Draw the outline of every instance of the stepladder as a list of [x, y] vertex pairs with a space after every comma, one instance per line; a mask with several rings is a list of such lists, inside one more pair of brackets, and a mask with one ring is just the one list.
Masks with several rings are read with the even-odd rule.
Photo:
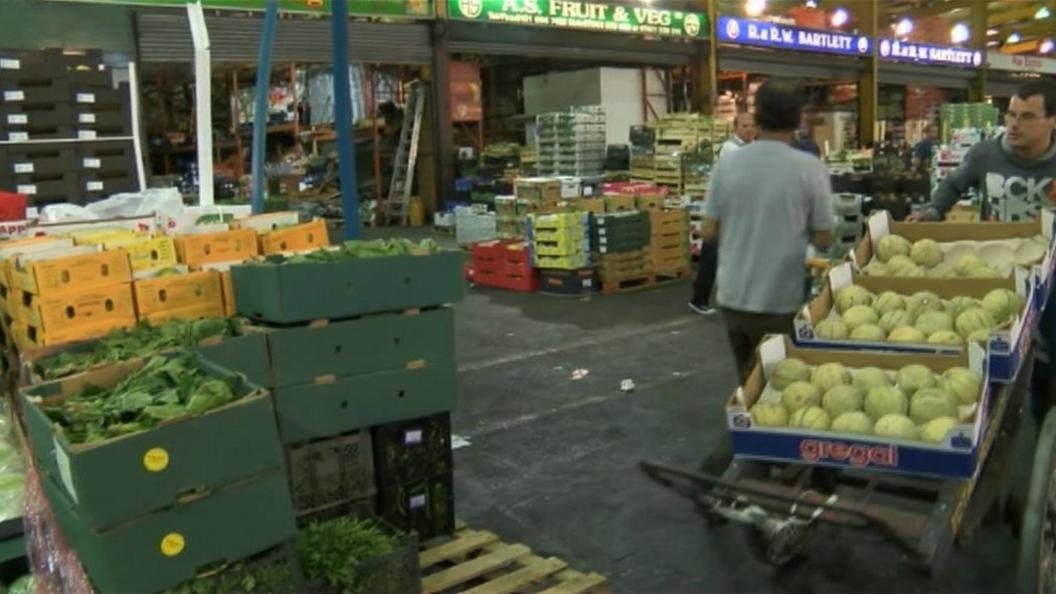
[[389, 193], [385, 206], [385, 224], [406, 226], [408, 221], [410, 202], [413, 189], [414, 177], [423, 117], [425, 112], [425, 104], [428, 93], [428, 85], [421, 81], [414, 81], [409, 86], [408, 98], [394, 161]]

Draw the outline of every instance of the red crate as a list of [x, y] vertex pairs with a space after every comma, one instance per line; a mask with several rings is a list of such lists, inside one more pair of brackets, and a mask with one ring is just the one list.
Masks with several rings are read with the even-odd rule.
[[477, 271], [474, 282], [479, 286], [498, 288], [518, 292], [535, 292], [538, 288], [537, 274], [533, 270], [526, 275], [502, 273], [493, 271], [485, 272]]
[[0, 191], [0, 221], [18, 221], [26, 219], [27, 196], [23, 194], [13, 193]]

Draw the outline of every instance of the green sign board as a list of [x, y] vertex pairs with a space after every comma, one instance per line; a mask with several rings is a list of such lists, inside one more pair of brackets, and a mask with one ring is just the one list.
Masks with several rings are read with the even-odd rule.
[[[349, 15], [421, 18], [431, 18], [435, 17], [434, 0], [347, 0]], [[331, 0], [278, 0], [279, 11], [290, 13], [319, 14], [331, 14]], [[234, 10], [265, 10], [268, 0], [200, 0], [204, 9]], [[185, 7], [191, 0], [63, 0], [70, 2], [131, 5], [149, 7]]]
[[708, 23], [704, 13], [650, 7], [644, 3], [638, 6], [621, 6], [598, 2], [560, 1], [556, 0], [449, 0], [449, 18], [474, 21], [613, 32], [659, 36], [690, 38], [705, 38], [708, 34]]

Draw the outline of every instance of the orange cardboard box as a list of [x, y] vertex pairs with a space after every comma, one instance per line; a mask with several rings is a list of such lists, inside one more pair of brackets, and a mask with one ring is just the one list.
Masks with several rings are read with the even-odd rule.
[[273, 231], [262, 233], [259, 238], [260, 244], [260, 252], [265, 255], [286, 252], [293, 252], [311, 250], [329, 246], [330, 243], [326, 223], [323, 219], [316, 219], [311, 222]]
[[133, 283], [135, 296], [136, 310], [141, 318], [149, 318], [154, 314], [195, 308], [204, 309], [211, 308], [217, 312], [216, 318], [222, 316], [223, 306], [220, 273], [212, 270], [137, 280]]
[[220, 272], [223, 301], [223, 309], [225, 317], [230, 317], [236, 314], [234, 290], [230, 270]]
[[145, 315], [141, 315], [140, 319], [156, 324], [172, 319], [179, 319], [194, 320], [206, 318], [217, 318], [224, 317], [223, 306], [222, 302], [209, 305], [172, 309], [157, 312]]
[[68, 331], [78, 327], [121, 323], [129, 318], [135, 319], [135, 310], [130, 283], [120, 283], [100, 287], [49, 294], [42, 296], [26, 292], [21, 294], [21, 302], [11, 305], [17, 314], [12, 317], [19, 321], [50, 334], [56, 331]]
[[192, 267], [199, 267], [204, 264], [230, 261], [245, 260], [258, 255], [257, 233], [251, 229], [237, 229], [209, 233], [177, 236], [176, 241], [177, 252], [180, 262]]
[[122, 249], [108, 250], [54, 257], [47, 257], [47, 252], [39, 254], [27, 254], [17, 257], [11, 270], [13, 287], [37, 295], [47, 295], [75, 290], [81, 291], [104, 286], [131, 282], [131, 268], [128, 253]]
[[97, 338], [104, 336], [119, 328], [132, 328], [137, 324], [136, 316], [132, 315], [115, 320], [93, 324], [63, 327], [50, 331], [20, 322], [12, 322], [12, 335], [17, 346], [23, 350], [33, 349], [60, 344]]

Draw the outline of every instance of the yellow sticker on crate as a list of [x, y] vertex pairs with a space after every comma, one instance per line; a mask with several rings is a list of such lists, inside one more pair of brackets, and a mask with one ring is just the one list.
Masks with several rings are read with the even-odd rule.
[[164, 470], [168, 467], [170, 459], [168, 451], [164, 448], [156, 447], [150, 449], [144, 454], [143, 461], [144, 467], [150, 472], [156, 473]]
[[27, 292], [39, 295], [44, 295], [67, 291], [72, 289], [81, 290], [120, 283], [128, 283], [131, 279], [131, 270], [128, 253], [121, 249], [58, 257], [53, 259], [26, 259], [30, 256], [18, 258], [12, 271], [12, 281], [15, 286]]
[[163, 555], [167, 557], [174, 557], [180, 555], [185, 548], [186, 544], [184, 536], [180, 533], [176, 532], [172, 532], [163, 537], [160, 544], [160, 550]]
[[208, 270], [178, 275], [136, 280], [133, 284], [137, 311], [141, 317], [173, 310], [214, 307], [222, 313], [223, 303], [220, 275], [218, 271]]

